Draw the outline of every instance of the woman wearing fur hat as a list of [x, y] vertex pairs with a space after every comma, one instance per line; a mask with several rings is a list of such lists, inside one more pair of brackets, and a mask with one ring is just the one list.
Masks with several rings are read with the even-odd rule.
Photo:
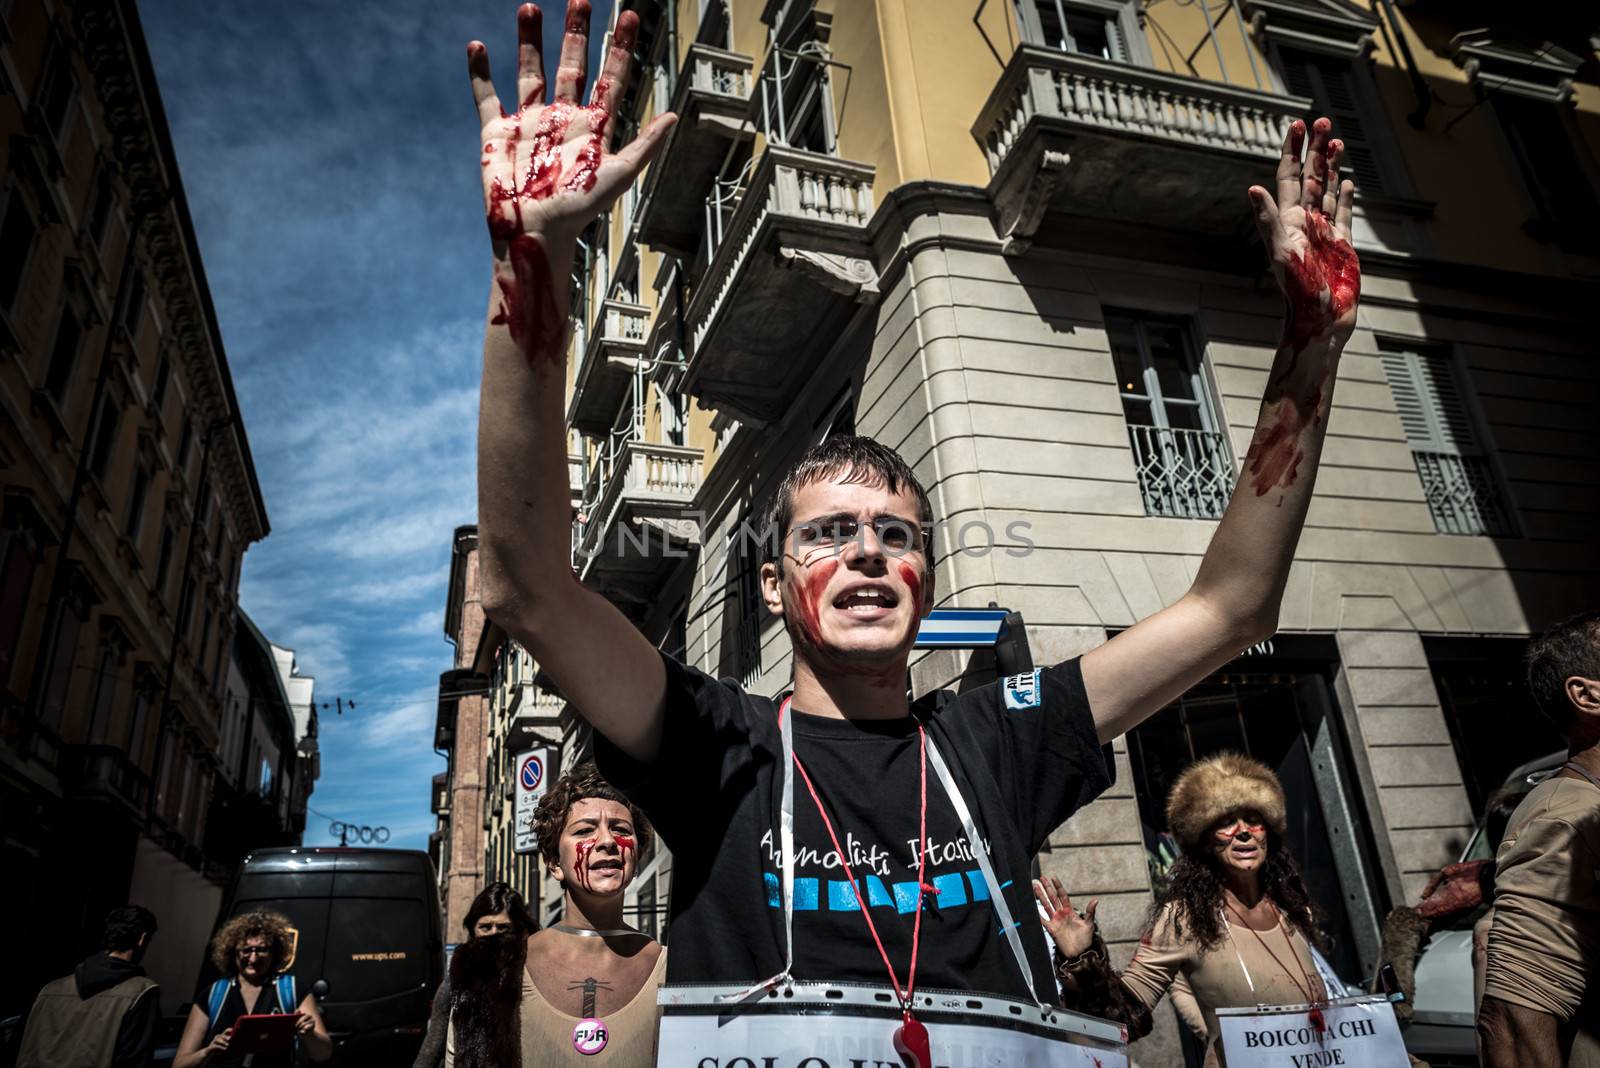
[[1135, 1038], [1150, 1030], [1150, 1012], [1179, 976], [1186, 977], [1205, 1020], [1208, 1068], [1219, 1063], [1217, 1009], [1322, 1002], [1328, 996], [1311, 948], [1319, 938], [1305, 884], [1283, 843], [1286, 821], [1284, 792], [1274, 774], [1259, 761], [1226, 752], [1191, 765], [1175, 781], [1167, 806], [1168, 822], [1183, 851], [1152, 911], [1150, 926], [1128, 967], [1119, 975], [1112, 970], [1094, 922], [1096, 899], [1081, 913], [1074, 910], [1058, 879], [1035, 883], [1035, 892], [1050, 918], [1045, 925], [1057, 944], [1057, 970], [1066, 1007], [1123, 1021]]
[[641, 814], [587, 762], [555, 781], [536, 808], [534, 825], [541, 856], [564, 890], [563, 920], [525, 938], [504, 935], [472, 940], [456, 949], [449, 974], [454, 1000], [446, 1047], [445, 1068], [536, 1068], [565, 1064], [644, 1068], [654, 1063], [656, 992], [664, 975], [666, 950], [648, 936], [623, 925], [624, 890], [634, 877], [639, 853], [648, 847], [651, 831]]

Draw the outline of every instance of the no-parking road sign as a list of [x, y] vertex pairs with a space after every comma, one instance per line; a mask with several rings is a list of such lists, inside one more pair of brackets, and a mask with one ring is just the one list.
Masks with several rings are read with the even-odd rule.
[[521, 855], [537, 852], [537, 845], [534, 829], [534, 812], [546, 789], [554, 754], [550, 748], [544, 747], [516, 754], [515, 761], [516, 777], [514, 814], [515, 828], [514, 853]]

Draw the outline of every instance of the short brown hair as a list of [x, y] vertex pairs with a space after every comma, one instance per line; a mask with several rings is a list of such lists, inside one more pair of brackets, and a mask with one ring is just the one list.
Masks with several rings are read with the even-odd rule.
[[[776, 490], [767, 514], [767, 526], [763, 540], [769, 559], [781, 569], [781, 546], [794, 517], [794, 501], [800, 489], [817, 482], [844, 477], [843, 482], [881, 486], [893, 495], [908, 489], [918, 503], [918, 522], [931, 529], [933, 521], [932, 508], [926, 491], [908, 464], [895, 450], [868, 437], [853, 435], [835, 435], [809, 448], [787, 471]], [[934, 561], [934, 545], [930, 534], [925, 549], [928, 571], [932, 575]]]
[[1600, 610], [1590, 610], [1573, 616], [1556, 624], [1530, 643], [1527, 654], [1528, 685], [1538, 705], [1564, 731], [1570, 730], [1577, 721], [1565, 690], [1565, 679], [1576, 676], [1600, 680]]
[[291, 922], [287, 917], [275, 912], [260, 910], [239, 914], [223, 925], [214, 936], [211, 949], [211, 961], [223, 974], [230, 977], [238, 973], [238, 951], [249, 938], [266, 939], [272, 952], [274, 970], [282, 972], [292, 960], [291, 952], [296, 941]]
[[634, 826], [635, 847], [641, 854], [647, 849], [652, 836], [652, 830], [642, 811], [602, 777], [591, 760], [574, 767], [555, 781], [538, 803], [534, 817], [534, 827], [540, 853], [547, 865], [558, 864], [560, 838], [573, 805], [582, 800], [592, 798], [614, 801], [627, 807]]

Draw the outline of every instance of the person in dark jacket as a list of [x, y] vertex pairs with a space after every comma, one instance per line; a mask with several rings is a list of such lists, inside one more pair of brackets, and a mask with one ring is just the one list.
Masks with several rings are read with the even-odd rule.
[[[539, 925], [527, 906], [522, 895], [506, 883], [497, 881], [489, 884], [474, 899], [462, 921], [470, 940], [504, 934], [522, 941], [539, 929]], [[427, 1033], [412, 1068], [438, 1068], [443, 1063], [452, 999], [451, 983], [447, 974], [435, 992]]]
[[153, 912], [131, 904], [113, 910], [107, 915], [102, 934], [102, 950], [78, 964], [73, 973], [43, 987], [29, 1014], [17, 1063], [18, 1068], [75, 1068], [90, 1065], [112, 1068], [142, 1068], [149, 1063], [160, 1015], [159, 989], [139, 965], [158, 926]]

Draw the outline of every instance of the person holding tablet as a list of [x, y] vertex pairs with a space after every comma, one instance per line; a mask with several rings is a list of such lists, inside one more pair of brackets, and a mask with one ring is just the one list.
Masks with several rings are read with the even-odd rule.
[[[309, 1061], [324, 1062], [332, 1057], [332, 1042], [312, 995], [298, 996], [293, 976], [285, 969], [291, 958], [292, 936], [288, 919], [277, 912], [257, 911], [235, 916], [216, 933], [212, 946], [212, 960], [224, 976], [211, 986], [206, 1005], [193, 1005], [173, 1063], [175, 1068], [233, 1068], [247, 1064], [254, 1068], [287, 1068], [294, 1063], [296, 1042]], [[240, 1020], [249, 1017], [283, 1017], [279, 1020]], [[240, 1040], [248, 1036], [251, 1049], [245, 1051]]]

